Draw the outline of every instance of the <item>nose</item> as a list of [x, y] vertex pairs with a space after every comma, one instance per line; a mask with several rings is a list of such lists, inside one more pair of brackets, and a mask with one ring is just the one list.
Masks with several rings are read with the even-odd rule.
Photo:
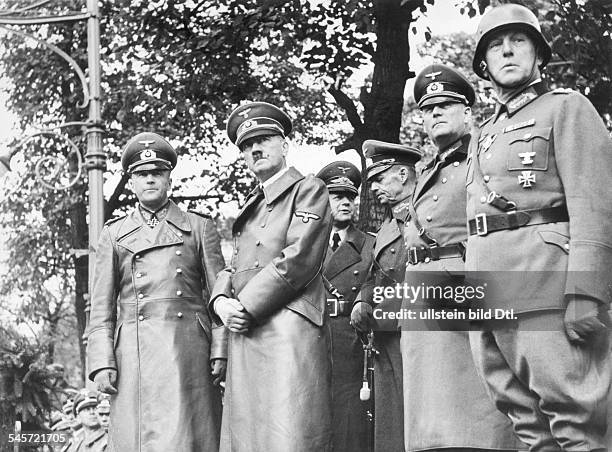
[[380, 188], [380, 184], [378, 182], [375, 181], [371, 183], [370, 190], [371, 191], [374, 193]]
[[504, 56], [513, 54], [513, 49], [511, 39], [509, 36], [507, 36], [503, 38], [502, 43], [502, 50]]
[[435, 117], [440, 116], [443, 110], [439, 104], [435, 104], [437, 105], [434, 105], [432, 111], [432, 115]]

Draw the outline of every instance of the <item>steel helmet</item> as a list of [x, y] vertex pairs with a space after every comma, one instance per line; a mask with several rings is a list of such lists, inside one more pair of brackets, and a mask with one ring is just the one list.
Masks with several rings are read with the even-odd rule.
[[481, 66], [488, 41], [493, 33], [501, 30], [514, 29], [519, 29], [527, 33], [533, 39], [542, 59], [540, 70], [548, 63], [551, 57], [551, 50], [550, 46], [542, 34], [540, 25], [536, 16], [527, 8], [521, 5], [515, 4], [504, 4], [489, 10], [482, 18], [480, 22], [476, 33], [477, 45], [473, 60], [473, 70], [480, 77], [488, 80], [488, 76]]

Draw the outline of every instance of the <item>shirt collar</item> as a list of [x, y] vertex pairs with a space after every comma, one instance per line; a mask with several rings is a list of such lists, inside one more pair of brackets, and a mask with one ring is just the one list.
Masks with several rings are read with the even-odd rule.
[[263, 182], [261, 184], [263, 188], [270, 186], [271, 184], [277, 180], [282, 176], [289, 170], [289, 166], [285, 166], [285, 167], [272, 176], [270, 178]]

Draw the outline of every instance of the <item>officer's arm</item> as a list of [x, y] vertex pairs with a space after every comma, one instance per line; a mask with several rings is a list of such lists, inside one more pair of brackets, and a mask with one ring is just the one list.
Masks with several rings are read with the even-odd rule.
[[[221, 250], [220, 237], [213, 221], [205, 218], [204, 223], [205, 225], [202, 240], [202, 265], [208, 293], [210, 294], [215, 284], [216, 276], [224, 267], [225, 263]], [[210, 359], [227, 359], [227, 348], [228, 332], [226, 328], [222, 325], [215, 323], [212, 328], [212, 340], [210, 352]]]
[[114, 339], [116, 323], [116, 305], [118, 293], [117, 255], [114, 249], [109, 227], [105, 226], [101, 234], [96, 251], [96, 261], [91, 300], [91, 311], [88, 332], [87, 352], [89, 377], [92, 381], [96, 372], [102, 369], [117, 369], [114, 351]]
[[568, 299], [582, 298], [595, 300], [606, 305], [610, 302], [612, 273], [612, 201], [609, 190], [612, 171], [612, 142], [601, 119], [592, 105], [585, 97], [576, 93], [569, 94], [554, 94], [563, 98], [562, 106], [555, 117], [553, 141], [559, 174], [563, 184], [569, 216], [570, 236], [570, 249], [565, 294]]
[[286, 237], [286, 246], [277, 256], [246, 284], [237, 297], [248, 312], [257, 320], [264, 318], [279, 310], [291, 301], [319, 274], [327, 248], [331, 225], [331, 217], [328, 191], [322, 180], [309, 176], [299, 182], [291, 214], [291, 218]]

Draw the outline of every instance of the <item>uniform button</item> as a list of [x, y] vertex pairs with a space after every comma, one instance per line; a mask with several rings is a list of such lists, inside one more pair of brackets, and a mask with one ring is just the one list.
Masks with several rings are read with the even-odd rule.
[[486, 203], [487, 199], [487, 197], [486, 196], [482, 196], [480, 199], [481, 204], [482, 203]]
[[255, 261], [254, 264], [255, 267], [259, 267], [259, 262], [257, 261]]
[[458, 165], [459, 167], [459, 163], [460, 162], [457, 161], [453, 162], [453, 166], [457, 167]]
[[239, 237], [241, 236], [241, 232], [239, 231], [235, 234]]
[[238, 249], [235, 249], [234, 251], [234, 255], [238, 255]]
[[183, 317], [183, 313], [182, 312], [178, 312], [177, 315], [178, 318], [182, 318]]
[[395, 268], [391, 267], [390, 266], [389, 271], [394, 271], [394, 269]]
[[178, 256], [182, 255], [182, 252], [179, 250], [178, 250], [174, 253]]
[[231, 268], [230, 272], [231, 270], [231, 273], [236, 273], [236, 269], [235, 268]]
[[137, 253], [135, 256], [136, 259], [139, 259], [140, 257], [139, 253], [138, 255]]
[[259, 240], [256, 241], [256, 246], [260, 246], [261, 245], [261, 241]]
[[523, 137], [523, 139], [527, 139], [531, 137], [531, 133], [526, 133]]
[[232, 295], [235, 294], [235, 289], [233, 288], [232, 287], [231, 292]]
[[272, 211], [273, 210], [273, 206], [271, 205], [269, 205], [267, 209], [268, 211]]
[[430, 262], [430, 258], [428, 257], [427, 256], [424, 260], [425, 263], [429, 263]]
[[182, 270], [181, 268], [177, 268], [176, 271], [177, 274], [182, 274]]
[[138, 272], [136, 275], [137, 278], [140, 278], [144, 275], [140, 272]]
[[265, 223], [261, 223], [260, 227], [263, 228], [265, 227]]
[[570, 246], [569, 243], [566, 243], [564, 246], [565, 249], [569, 251], [570, 250]]
[[143, 321], [144, 320], [144, 316], [143, 315], [139, 315], [138, 318], [139, 321]]
[[395, 252], [396, 252], [394, 248], [391, 248], [390, 251], [393, 255]]
[[356, 269], [353, 273], [355, 274], [353, 275], [358, 275], [359, 273], [358, 269], [357, 271]]
[[443, 178], [442, 181], [442, 183], [446, 183], [447, 182], [447, 178]]
[[352, 288], [351, 286], [351, 290], [354, 292], [358, 291], [357, 290], [357, 287], [353, 286]]
[[490, 181], [490, 177], [489, 175], [485, 175], [483, 178], [485, 182], [489, 182]]
[[144, 298], [144, 294], [142, 293], [138, 293], [138, 298], [140, 299]]
[[427, 216], [426, 219], [428, 221], [432, 221], [432, 217], [431, 216]]
[[176, 295], [180, 297], [181, 295], [182, 297], [182, 292], [181, 290], [177, 290], [176, 293]]
[[433, 198], [434, 201], [438, 201], [438, 199], [439, 199], [437, 195], [434, 195]]
[[183, 237], [183, 234], [180, 232], [178, 232], [178, 236], [181, 237]]

